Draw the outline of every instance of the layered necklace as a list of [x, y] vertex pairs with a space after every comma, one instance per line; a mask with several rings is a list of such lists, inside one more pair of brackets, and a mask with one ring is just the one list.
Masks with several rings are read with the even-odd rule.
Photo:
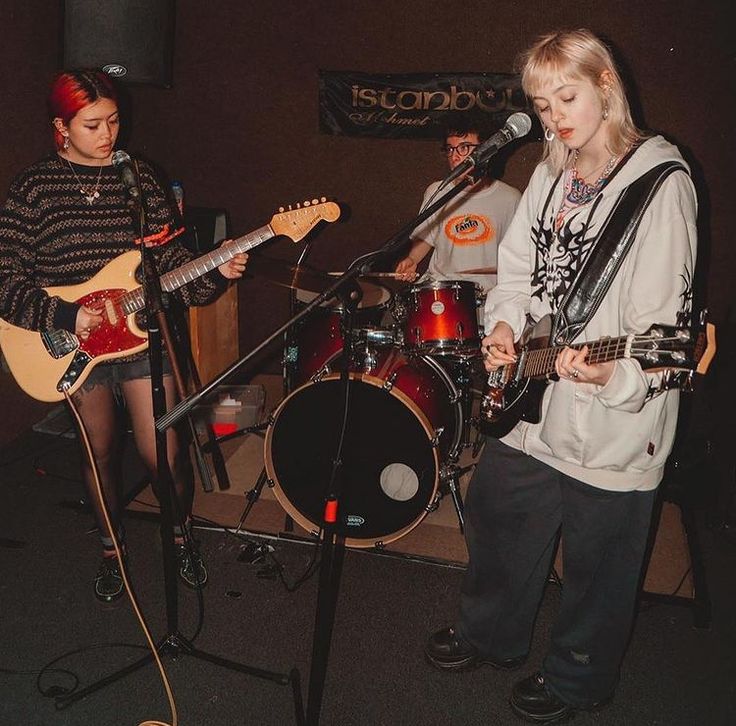
[[[560, 229], [568, 212], [574, 208], [590, 202], [599, 192], [607, 182], [609, 176], [621, 157], [617, 155], [611, 156], [606, 163], [596, 181], [590, 185], [579, 174], [577, 165], [579, 150], [575, 150], [573, 154], [573, 163], [566, 175], [564, 196], [556, 218], [556, 229]], [[595, 167], [592, 171], [596, 171]]]
[[67, 159], [67, 163], [75, 178], [78, 186], [78, 190], [88, 205], [93, 205], [100, 196], [99, 187], [100, 187], [102, 166], [100, 166], [94, 186], [90, 186], [82, 185], [81, 181], [70, 161]]

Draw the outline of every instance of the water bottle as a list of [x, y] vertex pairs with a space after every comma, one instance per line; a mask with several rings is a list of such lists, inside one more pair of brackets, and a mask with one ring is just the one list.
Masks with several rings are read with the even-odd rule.
[[180, 214], [181, 214], [183, 218], [184, 211], [184, 192], [182, 182], [175, 180], [171, 182], [171, 188], [172, 194]]

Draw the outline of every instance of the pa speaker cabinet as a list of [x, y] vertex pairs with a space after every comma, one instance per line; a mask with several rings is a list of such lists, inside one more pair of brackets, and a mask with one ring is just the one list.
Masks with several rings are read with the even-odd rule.
[[171, 87], [175, 7], [175, 0], [65, 0], [64, 19], [63, 63], [65, 68], [100, 68], [113, 77], [126, 82]]

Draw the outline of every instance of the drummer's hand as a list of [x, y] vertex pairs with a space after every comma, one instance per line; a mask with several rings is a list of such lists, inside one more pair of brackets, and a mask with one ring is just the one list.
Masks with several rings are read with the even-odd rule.
[[247, 263], [248, 257], [247, 253], [237, 253], [234, 257], [224, 264], [219, 266], [218, 269], [223, 276], [228, 279], [237, 279], [242, 277]]
[[518, 357], [515, 352], [513, 330], [507, 323], [500, 321], [495, 326], [489, 335], [483, 338], [481, 344], [481, 349], [483, 356], [484, 367], [488, 372], [492, 372], [503, 366], [516, 361]]
[[91, 332], [99, 326], [102, 322], [102, 310], [91, 308], [85, 306], [81, 306], [78, 311], [75, 323], [75, 334], [82, 340], [87, 340]]
[[395, 271], [397, 274], [397, 278], [404, 281], [411, 282], [416, 279], [417, 262], [410, 257], [407, 256], [396, 265]]

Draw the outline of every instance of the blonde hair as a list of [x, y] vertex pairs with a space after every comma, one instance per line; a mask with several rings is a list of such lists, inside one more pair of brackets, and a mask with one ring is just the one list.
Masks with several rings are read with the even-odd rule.
[[[632, 145], [646, 137], [634, 124], [623, 84], [611, 52], [607, 46], [588, 29], [558, 31], [543, 35], [521, 56], [520, 61], [523, 91], [531, 98], [545, 83], [556, 77], [565, 80], [589, 80], [598, 91], [603, 105], [607, 107], [607, 122], [609, 129], [609, 150], [611, 154], [621, 155]], [[554, 172], [559, 173], [565, 166], [571, 153], [560, 140], [555, 137], [550, 141], [546, 140], [542, 160], [548, 160]]]

